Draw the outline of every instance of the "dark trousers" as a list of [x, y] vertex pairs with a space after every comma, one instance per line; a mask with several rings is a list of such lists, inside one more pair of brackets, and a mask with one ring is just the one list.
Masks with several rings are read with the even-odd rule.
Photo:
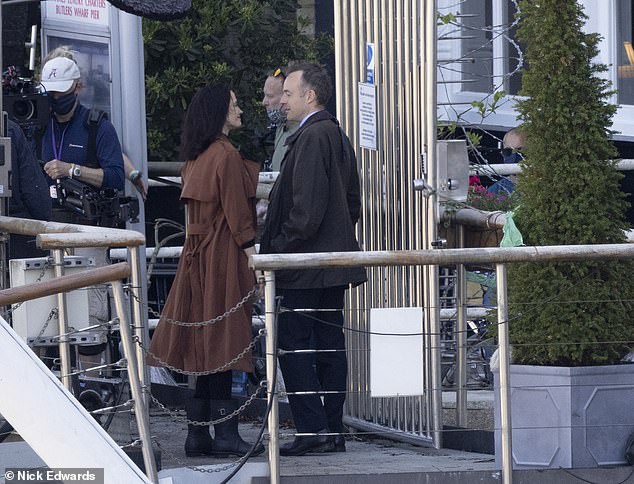
[[194, 398], [212, 400], [230, 400], [232, 395], [231, 393], [232, 387], [232, 370], [227, 370], [227, 371], [205, 375], [197, 376]]
[[345, 287], [332, 287], [320, 289], [277, 289], [278, 296], [282, 297], [281, 307], [291, 309], [317, 309], [323, 311], [301, 312], [281, 312], [278, 321], [278, 348], [285, 350], [310, 349], [335, 349], [341, 351], [312, 354], [293, 353], [280, 356], [279, 360], [287, 392], [320, 391], [338, 391], [343, 392], [338, 394], [324, 394], [323, 404], [321, 396], [317, 394], [288, 396], [297, 432], [314, 432], [327, 429], [334, 433], [343, 431], [342, 419], [347, 377], [347, 360], [345, 350], [345, 339], [343, 329], [343, 310]]

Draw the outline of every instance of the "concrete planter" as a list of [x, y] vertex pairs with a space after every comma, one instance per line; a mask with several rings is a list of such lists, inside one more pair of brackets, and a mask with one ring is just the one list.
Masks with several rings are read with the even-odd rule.
[[[562, 367], [511, 365], [511, 402], [513, 465], [515, 469], [540, 468], [584, 468], [620, 464], [626, 464], [624, 456], [626, 442], [634, 427], [634, 365], [620, 365], [585, 367]], [[496, 467], [501, 468], [500, 403], [499, 394], [499, 370], [495, 369], [494, 376], [495, 397], [494, 406]]]

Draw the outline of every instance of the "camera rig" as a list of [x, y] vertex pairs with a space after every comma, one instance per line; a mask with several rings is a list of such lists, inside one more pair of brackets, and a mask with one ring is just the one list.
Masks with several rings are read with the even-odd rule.
[[15, 67], [11, 66], [2, 73], [2, 85], [3, 105], [10, 119], [20, 125], [28, 139], [32, 139], [34, 134], [44, 129], [48, 122], [50, 111], [50, 106], [49, 99], [45, 92], [41, 92], [39, 85], [33, 78], [21, 77]]
[[130, 197], [121, 196], [116, 189], [98, 189], [74, 179], [66, 178], [56, 181], [57, 202], [59, 206], [81, 217], [91, 224], [107, 227], [116, 227], [128, 221], [138, 223], [139, 207], [138, 199], [134, 196]]

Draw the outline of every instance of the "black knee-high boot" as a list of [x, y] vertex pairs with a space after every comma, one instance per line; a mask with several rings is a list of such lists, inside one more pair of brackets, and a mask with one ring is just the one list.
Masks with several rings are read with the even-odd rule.
[[[235, 416], [228, 420], [214, 425], [214, 439], [213, 456], [227, 456], [232, 455], [239, 456], [243, 456], [251, 449], [252, 445], [244, 441], [240, 436], [238, 430], [238, 416]], [[239, 407], [235, 400], [211, 400], [211, 413], [214, 421], [220, 419], [232, 413]], [[252, 455], [258, 455], [265, 451], [264, 447], [260, 442], [255, 449]]]
[[[209, 425], [196, 425], [188, 424], [188, 432], [185, 444], [185, 450], [186, 456], [191, 457], [207, 455], [211, 455], [213, 451], [213, 440], [210, 435], [209, 430]], [[210, 400], [201, 398], [191, 398], [186, 403], [186, 408], [187, 418], [192, 421], [205, 422], [210, 420]]]

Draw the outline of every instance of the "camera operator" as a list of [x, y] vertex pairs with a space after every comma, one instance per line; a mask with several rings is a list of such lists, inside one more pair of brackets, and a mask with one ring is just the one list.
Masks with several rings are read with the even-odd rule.
[[47, 161], [43, 168], [50, 178], [55, 180], [67, 177], [78, 180], [97, 188], [111, 188], [117, 190], [124, 190], [124, 175], [122, 151], [115, 129], [107, 119], [102, 119], [98, 125], [96, 144], [96, 160], [88, 160], [89, 129], [88, 124], [89, 110], [79, 103], [77, 96], [81, 86], [79, 68], [73, 59], [63, 56], [53, 58], [46, 62], [42, 70], [41, 82], [50, 97], [52, 114], [51, 119], [45, 131], [42, 143], [42, 158]]
[[[99, 189], [110, 189], [121, 192], [124, 188], [124, 165], [121, 146], [113, 125], [104, 117], [98, 121], [96, 136], [92, 140], [96, 146], [91, 146], [89, 115], [91, 111], [80, 104], [77, 96], [81, 88], [80, 71], [69, 49], [61, 46], [49, 54], [42, 69], [41, 84], [46, 90], [51, 102], [51, 118], [45, 130], [42, 142], [42, 158], [45, 162], [44, 169], [48, 176], [58, 184], [65, 178], [81, 182]], [[91, 324], [100, 324], [108, 321], [108, 313], [107, 292], [104, 286], [89, 290], [90, 320]], [[95, 225], [95, 221], [64, 207], [58, 207], [53, 210], [53, 220], [57, 221]], [[108, 263], [106, 249], [101, 248], [75, 249], [75, 254], [94, 258], [97, 267]], [[51, 189], [51, 195], [56, 195], [55, 185]]]
[[[11, 140], [12, 166], [12, 194], [9, 204], [9, 216], [49, 221], [51, 217], [51, 203], [46, 179], [32, 149], [19, 125], [12, 120], [8, 120], [7, 131]], [[10, 259], [43, 256], [47, 254], [35, 247], [35, 238], [30, 236], [11, 234], [9, 249]]]

